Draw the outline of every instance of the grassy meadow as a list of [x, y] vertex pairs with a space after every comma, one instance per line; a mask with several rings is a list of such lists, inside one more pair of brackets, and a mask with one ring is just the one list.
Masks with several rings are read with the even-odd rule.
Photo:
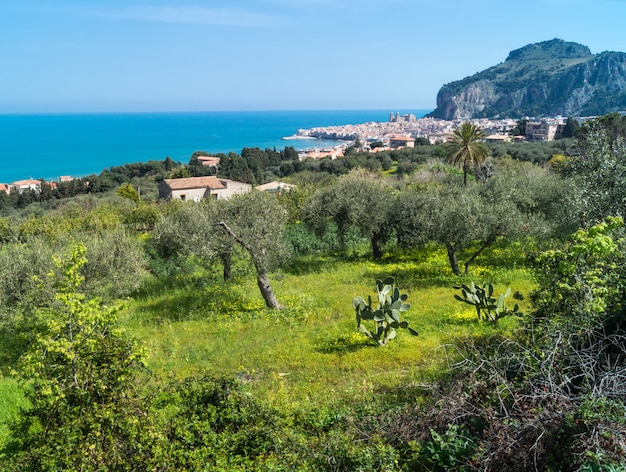
[[[160, 281], [148, 282], [121, 316], [121, 322], [145, 347], [150, 368], [156, 378], [183, 377], [208, 369], [223, 374], [234, 375], [246, 383], [251, 391], [275, 405], [301, 409], [328, 404], [362, 402], [368, 398], [405, 395], [409, 388], [427, 384], [445, 373], [449, 365], [457, 360], [453, 346], [458, 340], [489, 335], [495, 330], [505, 331], [515, 324], [515, 319], [504, 319], [495, 327], [478, 322], [473, 308], [454, 299], [459, 278], [451, 275], [444, 249], [430, 247], [410, 255], [391, 256], [377, 263], [357, 255], [347, 259], [326, 257], [318, 259], [310, 257], [295, 260], [288, 269], [272, 274], [272, 286], [285, 310], [275, 311], [266, 309], [257, 287], [254, 275], [244, 260], [239, 261], [232, 281], [222, 282], [218, 272], [202, 271], [164, 283]], [[357, 331], [352, 299], [356, 296], [375, 295], [375, 280], [394, 275], [398, 287], [408, 294], [411, 307], [404, 317], [419, 334], [416, 338], [403, 329], [387, 346], [379, 347]], [[487, 251], [482, 259], [485, 265], [475, 265], [466, 280], [494, 282], [497, 294], [509, 288], [526, 296], [532, 288], [531, 276], [524, 268], [516, 268], [518, 247]]]

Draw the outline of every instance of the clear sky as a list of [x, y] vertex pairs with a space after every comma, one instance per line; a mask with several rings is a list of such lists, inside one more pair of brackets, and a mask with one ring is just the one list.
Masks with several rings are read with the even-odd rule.
[[595, 53], [609, 50], [626, 52], [626, 0], [391, 0], [0, 0], [0, 113], [35, 112], [360, 109], [405, 110], [435, 108], [437, 91], [443, 84], [468, 76], [505, 60], [509, 52], [527, 44], [558, 38], [586, 45]]

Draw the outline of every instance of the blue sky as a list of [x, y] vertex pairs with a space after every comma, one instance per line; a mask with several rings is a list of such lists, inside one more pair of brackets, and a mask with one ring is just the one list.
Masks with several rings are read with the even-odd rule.
[[527, 44], [557, 38], [584, 44], [594, 53], [609, 50], [626, 52], [626, 0], [528, 0], [521, 2], [494, 0], [145, 0], [0, 0], [0, 113], [31, 112], [353, 109], [409, 110], [435, 108], [437, 91], [445, 83], [457, 80], [505, 60], [509, 52]]

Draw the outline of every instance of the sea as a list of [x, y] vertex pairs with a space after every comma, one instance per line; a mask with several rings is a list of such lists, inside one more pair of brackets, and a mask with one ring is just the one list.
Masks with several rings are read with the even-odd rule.
[[390, 113], [411, 114], [421, 118], [432, 110], [342, 110], [338, 111], [257, 111], [114, 113], [50, 114], [0, 114], [0, 183], [8, 183], [27, 178], [57, 180], [62, 176], [80, 177], [99, 173], [108, 168], [125, 164], [170, 158], [185, 165], [196, 150], [214, 153], [241, 152], [243, 147], [275, 148], [279, 150], [291, 145], [298, 150], [336, 145], [333, 141], [301, 140], [282, 140], [302, 129], [317, 127], [388, 121]]

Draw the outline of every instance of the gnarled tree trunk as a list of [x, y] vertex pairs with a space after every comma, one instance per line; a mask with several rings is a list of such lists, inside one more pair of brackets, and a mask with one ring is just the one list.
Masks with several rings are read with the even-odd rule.
[[270, 285], [269, 276], [260, 258], [245, 241], [238, 237], [230, 227], [224, 222], [219, 222], [218, 225], [222, 226], [231, 237], [247, 250], [251, 256], [257, 272], [257, 282], [262, 296], [268, 308], [273, 309], [282, 309], [282, 307], [277, 300]]

